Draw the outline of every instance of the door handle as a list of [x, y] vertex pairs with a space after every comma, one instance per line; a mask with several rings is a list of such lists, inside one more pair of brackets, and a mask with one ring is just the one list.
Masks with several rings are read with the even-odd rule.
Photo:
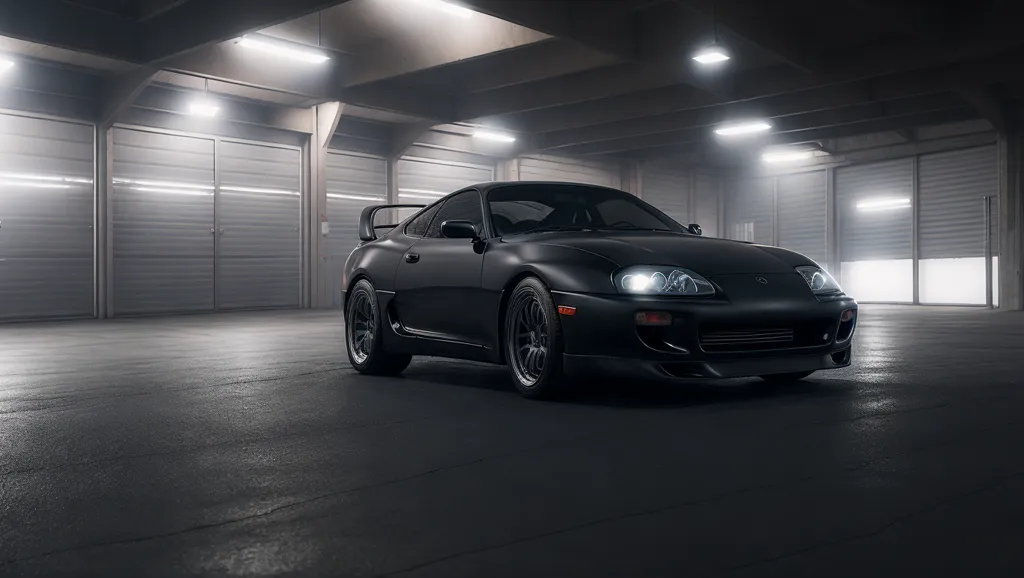
[[405, 261], [408, 263], [416, 263], [418, 262], [420, 257], [419, 254], [413, 253], [407, 253], [405, 256]]

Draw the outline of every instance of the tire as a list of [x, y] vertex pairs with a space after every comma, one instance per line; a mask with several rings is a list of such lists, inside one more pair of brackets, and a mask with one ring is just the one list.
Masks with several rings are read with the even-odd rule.
[[411, 356], [390, 354], [384, 350], [382, 322], [375, 290], [371, 282], [366, 279], [360, 279], [352, 289], [348, 298], [345, 321], [346, 348], [351, 365], [360, 373], [371, 375], [398, 375], [411, 363]]
[[802, 372], [798, 372], [777, 374], [765, 375], [760, 376], [761, 379], [770, 383], [780, 383], [798, 381], [807, 377], [814, 373], [814, 371], [806, 371]]
[[504, 318], [504, 336], [505, 358], [514, 384], [521, 395], [531, 399], [552, 398], [565, 391], [567, 381], [563, 373], [562, 355], [564, 351], [563, 336], [555, 305], [546, 286], [538, 279], [530, 277], [520, 282], [512, 292], [506, 306]]

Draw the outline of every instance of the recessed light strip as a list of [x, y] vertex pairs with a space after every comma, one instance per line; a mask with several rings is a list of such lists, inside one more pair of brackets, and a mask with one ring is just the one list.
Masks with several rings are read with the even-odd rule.
[[237, 41], [239, 46], [273, 56], [276, 56], [302, 62], [314, 64], [320, 64], [330, 60], [330, 57], [321, 52], [290, 46], [280, 42], [269, 41], [251, 36], [244, 36]]

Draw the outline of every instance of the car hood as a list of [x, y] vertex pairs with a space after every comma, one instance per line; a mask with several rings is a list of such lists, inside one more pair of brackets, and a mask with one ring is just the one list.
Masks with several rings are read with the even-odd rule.
[[810, 260], [797, 253], [780, 248], [735, 241], [670, 232], [648, 231], [576, 231], [570, 232], [544, 232], [506, 237], [504, 241], [514, 243], [532, 243], [573, 248], [599, 255], [622, 267], [633, 265], [672, 265], [686, 268], [703, 275], [792, 273], [795, 266], [815, 264]]

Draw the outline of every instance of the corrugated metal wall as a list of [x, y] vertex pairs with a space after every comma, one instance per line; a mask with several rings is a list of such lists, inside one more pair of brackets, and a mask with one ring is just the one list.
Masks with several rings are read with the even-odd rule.
[[[405, 157], [398, 161], [396, 170], [397, 174], [398, 204], [428, 204], [436, 199], [470, 185], [492, 181], [494, 177], [494, 167], [461, 164], [418, 158]], [[401, 210], [398, 218], [403, 219], [415, 212], [415, 210]]]
[[115, 128], [114, 132], [113, 169], [114, 186], [110, 196], [113, 234], [113, 311], [115, 315], [155, 313], [209, 311], [214, 310], [215, 248], [214, 194], [215, 184], [214, 140], [143, 131]]
[[612, 164], [557, 157], [523, 157], [520, 161], [520, 180], [527, 181], [548, 181], [573, 182], [617, 188], [621, 188], [621, 175], [619, 167]]
[[329, 226], [327, 238], [326, 255], [328, 259], [328, 290], [331, 296], [330, 306], [341, 307], [342, 300], [341, 274], [346, 260], [351, 252], [359, 244], [358, 225], [360, 213], [367, 206], [387, 203], [387, 164], [384, 158], [349, 154], [332, 150], [327, 156], [326, 168], [327, 196], [327, 211]]
[[691, 222], [689, 213], [690, 201], [690, 178], [689, 173], [675, 172], [664, 169], [645, 168], [642, 175], [642, 195], [643, 200], [653, 205], [667, 214], [681, 224], [685, 226]]
[[921, 259], [984, 257], [985, 237], [984, 197], [997, 195], [998, 191], [997, 156], [994, 146], [924, 155], [919, 158], [919, 255]]
[[218, 230], [217, 257], [217, 309], [298, 307], [300, 303], [302, 260], [300, 225], [301, 213], [301, 153], [296, 149], [223, 141], [218, 144], [219, 181], [217, 214]]
[[908, 259], [912, 258], [912, 241], [913, 213], [911, 207], [901, 205], [905, 200], [908, 204], [913, 196], [913, 160], [909, 158], [869, 164], [838, 168], [835, 173], [836, 199], [839, 219], [841, 262]]
[[693, 221], [701, 226], [704, 236], [718, 237], [723, 236], [719, 228], [719, 213], [720, 185], [718, 180], [706, 174], [699, 172], [695, 176], [694, 205], [695, 213]]
[[728, 192], [726, 206], [726, 224], [728, 238], [764, 244], [773, 244], [774, 236], [774, 179], [766, 178], [736, 180], [727, 183]]
[[803, 254], [823, 266], [827, 266], [828, 255], [827, 232], [826, 171], [821, 171], [780, 176], [777, 180], [777, 207], [778, 245]]
[[89, 317], [94, 314], [93, 171], [93, 128], [87, 125], [0, 114], [0, 320], [64, 317]]

